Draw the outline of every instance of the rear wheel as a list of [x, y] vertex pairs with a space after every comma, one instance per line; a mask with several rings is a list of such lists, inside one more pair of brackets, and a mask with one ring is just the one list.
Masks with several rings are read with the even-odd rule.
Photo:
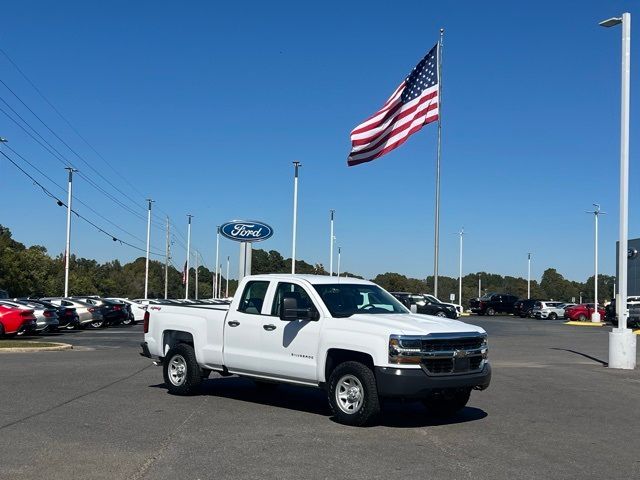
[[126, 319], [122, 321], [122, 324], [125, 325], [134, 325], [135, 323], [134, 319], [131, 317], [127, 317]]
[[186, 344], [179, 344], [170, 349], [163, 363], [163, 373], [164, 379], [170, 393], [177, 395], [188, 395], [194, 392], [202, 380], [202, 372], [196, 360], [195, 353], [192, 347]]
[[105, 321], [103, 320], [97, 320], [93, 321], [88, 324], [90, 328], [96, 329], [103, 328], [101, 327], [105, 326]]
[[438, 393], [424, 400], [423, 403], [431, 415], [438, 416], [450, 416], [455, 414], [466, 406], [470, 397], [471, 389], [467, 388], [463, 388], [461, 389], [448, 389]]
[[360, 362], [348, 361], [337, 366], [330, 376], [328, 394], [329, 405], [337, 421], [343, 424], [355, 426], [362, 426], [368, 423], [380, 413], [380, 405], [377, 390], [375, 377], [370, 368]]

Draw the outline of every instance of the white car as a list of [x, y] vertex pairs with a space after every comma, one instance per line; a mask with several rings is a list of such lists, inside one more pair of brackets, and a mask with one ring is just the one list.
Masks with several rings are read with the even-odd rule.
[[109, 300], [118, 301], [126, 304], [130, 306], [130, 309], [133, 315], [133, 323], [143, 322], [145, 311], [146, 313], [147, 306], [140, 303], [136, 301], [125, 298], [120, 298], [112, 297], [106, 299]]
[[274, 382], [318, 387], [326, 390], [330, 407], [337, 421], [351, 425], [364, 425], [380, 413], [380, 397], [391, 397], [422, 400], [433, 413], [451, 415], [466, 406], [472, 390], [484, 390], [490, 385], [491, 369], [487, 359], [487, 335], [483, 328], [451, 319], [412, 313], [388, 292], [371, 282], [351, 278], [337, 279], [327, 276], [274, 274], [244, 277], [230, 305], [156, 305], [146, 314], [142, 355], [155, 359], [155, 363], [162, 366], [165, 383], [170, 393], [185, 395], [193, 393], [201, 381], [214, 371], [226, 376], [233, 374], [254, 379], [259, 386], [273, 386]]
[[560, 318], [564, 318], [565, 312], [565, 303], [556, 301], [539, 301], [535, 303], [532, 313], [533, 317], [540, 319], [547, 319], [554, 320]]

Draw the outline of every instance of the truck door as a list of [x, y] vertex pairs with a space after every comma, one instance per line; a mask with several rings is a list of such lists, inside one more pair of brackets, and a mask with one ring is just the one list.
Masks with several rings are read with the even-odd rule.
[[294, 321], [284, 321], [280, 320], [281, 299], [285, 296], [293, 296], [297, 298], [299, 309], [309, 308], [319, 311], [311, 296], [302, 285], [292, 282], [278, 282], [273, 295], [269, 317], [263, 315], [262, 336], [262, 369], [267, 375], [288, 380], [307, 382], [317, 382], [317, 355], [320, 336], [321, 320], [312, 320], [302, 319]]
[[270, 281], [257, 280], [247, 282], [245, 286], [236, 310], [230, 310], [227, 315], [224, 331], [224, 342], [223, 353], [225, 366], [232, 372], [245, 373], [254, 373], [262, 369], [263, 361], [261, 347], [261, 335], [263, 331], [263, 324], [271, 322], [271, 316], [262, 314]]

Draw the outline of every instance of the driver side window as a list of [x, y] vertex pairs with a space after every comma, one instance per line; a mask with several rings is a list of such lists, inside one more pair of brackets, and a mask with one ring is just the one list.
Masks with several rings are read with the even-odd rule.
[[296, 284], [284, 282], [280, 282], [276, 289], [271, 311], [271, 315], [280, 317], [281, 302], [284, 297], [295, 297], [298, 302], [298, 308], [302, 309], [311, 308], [313, 312], [317, 310], [305, 289]]

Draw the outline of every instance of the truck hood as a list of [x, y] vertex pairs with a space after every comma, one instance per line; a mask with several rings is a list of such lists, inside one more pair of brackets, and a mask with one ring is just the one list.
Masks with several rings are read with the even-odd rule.
[[485, 330], [480, 327], [462, 322], [462, 321], [421, 314], [355, 314], [343, 320], [348, 321], [366, 324], [368, 328], [376, 327], [381, 330], [385, 330], [385, 334], [425, 335], [433, 333], [450, 333], [473, 332], [485, 333]]

